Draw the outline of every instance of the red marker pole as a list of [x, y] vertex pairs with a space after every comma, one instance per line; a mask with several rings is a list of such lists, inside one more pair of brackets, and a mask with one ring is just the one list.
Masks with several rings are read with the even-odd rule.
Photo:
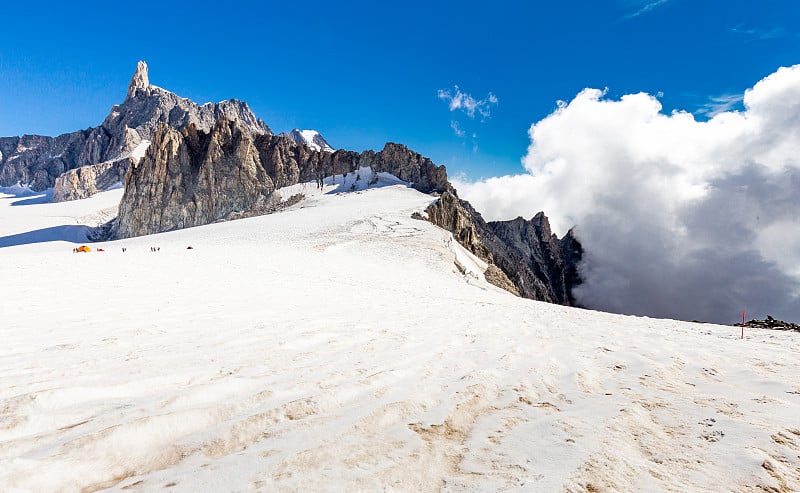
[[742, 324], [741, 329], [742, 327], [741, 335], [741, 339], [743, 339], [744, 333], [745, 318], [746, 314], [746, 310], [743, 310], [742, 313]]

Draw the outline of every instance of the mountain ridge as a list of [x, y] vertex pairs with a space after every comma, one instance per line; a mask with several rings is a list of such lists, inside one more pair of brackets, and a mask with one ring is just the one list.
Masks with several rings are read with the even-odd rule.
[[447, 176], [446, 168], [401, 144], [387, 143], [381, 151], [334, 151], [318, 132], [297, 130], [278, 136], [241, 101], [235, 99], [202, 105], [150, 84], [147, 64], [140, 60], [129, 84], [124, 103], [114, 106], [100, 126], [56, 137], [31, 136], [24, 143], [21, 138], [0, 138], [0, 186], [26, 182], [35, 190], [54, 185], [54, 201], [81, 199], [125, 182], [117, 218], [101, 230], [119, 239], [203, 225], [239, 216], [273, 211], [280, 200], [275, 190], [301, 183], [316, 182], [321, 185], [326, 178], [370, 168], [373, 173], [389, 173], [419, 191], [436, 196], [426, 212], [428, 220], [452, 233], [456, 240], [488, 264], [486, 279], [519, 296], [573, 306], [572, 287], [581, 282], [577, 267], [583, 252], [572, 232], [560, 240], [552, 233], [543, 212], [529, 221], [522, 219], [487, 223], [469, 203], [459, 198]]
[[[147, 63], [140, 61], [132, 75], [124, 102], [113, 106], [104, 120], [99, 126], [51, 137], [36, 135], [26, 135], [14, 137], [0, 137], [0, 186], [26, 185], [36, 192], [57, 186], [58, 177], [69, 171], [87, 166], [101, 165], [102, 170], [96, 170], [86, 176], [102, 176], [108, 181], [107, 171], [114, 167], [113, 174], [123, 176], [129, 165], [131, 154], [142, 141], [150, 140], [159, 123], [165, 123], [180, 129], [193, 122], [200, 128], [209, 129], [220, 116], [239, 119], [255, 133], [272, 133], [268, 126], [254, 115], [247, 103], [234, 99], [201, 105], [149, 83]], [[77, 181], [74, 175], [65, 178], [53, 193], [56, 200], [70, 200], [86, 197], [72, 186]]]

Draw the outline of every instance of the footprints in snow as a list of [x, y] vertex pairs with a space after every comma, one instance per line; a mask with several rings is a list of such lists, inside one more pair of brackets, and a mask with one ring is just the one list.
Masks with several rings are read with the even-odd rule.
[[[725, 436], [724, 432], [720, 430], [705, 430], [700, 434], [700, 438], [701, 438], [709, 442], [714, 443], [718, 441]], [[712, 418], [707, 418], [697, 423], [704, 427], [711, 428], [716, 424], [716, 419]]]
[[409, 224], [404, 224], [398, 221], [385, 219], [379, 216], [373, 216], [364, 220], [358, 221], [349, 228], [350, 233], [361, 235], [364, 234], [375, 234], [394, 238], [413, 237], [419, 237], [422, 233], [422, 229], [413, 226]]

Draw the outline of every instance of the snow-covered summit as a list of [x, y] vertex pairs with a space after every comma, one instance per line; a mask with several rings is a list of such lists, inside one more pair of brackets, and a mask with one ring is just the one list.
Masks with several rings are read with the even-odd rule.
[[306, 145], [315, 150], [327, 152], [334, 152], [334, 150], [317, 130], [306, 130], [294, 129], [287, 134], [293, 141], [299, 144], [301, 143]]

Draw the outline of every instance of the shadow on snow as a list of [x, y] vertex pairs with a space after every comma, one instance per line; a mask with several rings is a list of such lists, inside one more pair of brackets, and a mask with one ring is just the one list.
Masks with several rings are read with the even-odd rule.
[[60, 225], [22, 233], [0, 237], [0, 248], [55, 241], [65, 241], [75, 243], [84, 243], [88, 242], [87, 234], [91, 228], [84, 225]]

